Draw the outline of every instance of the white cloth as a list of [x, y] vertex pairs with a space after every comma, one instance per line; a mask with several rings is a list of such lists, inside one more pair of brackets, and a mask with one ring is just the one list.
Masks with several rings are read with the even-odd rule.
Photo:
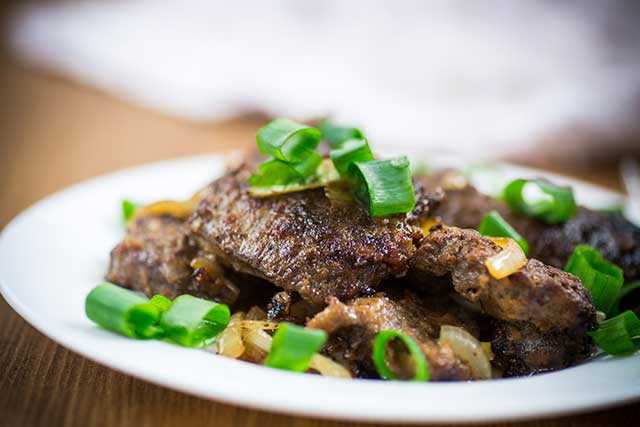
[[331, 114], [336, 121], [361, 126], [378, 146], [403, 148], [414, 144], [481, 158], [508, 153], [570, 127], [583, 126], [605, 131], [636, 125], [630, 112], [635, 104], [637, 114], [640, 85], [639, 28], [633, 3], [600, 2], [494, 1], [296, 1], [146, 0], [114, 1], [94, 0], [26, 6], [13, 24], [11, 43], [16, 53], [28, 62], [91, 84], [126, 100], [166, 112], [198, 120], [223, 118], [257, 109], [275, 115], [301, 119]]

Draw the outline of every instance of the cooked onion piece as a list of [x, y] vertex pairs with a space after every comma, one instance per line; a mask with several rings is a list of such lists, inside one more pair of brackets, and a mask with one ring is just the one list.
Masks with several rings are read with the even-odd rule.
[[249, 361], [261, 363], [267, 356], [271, 346], [272, 337], [264, 331], [260, 329], [254, 328], [247, 329], [243, 328], [242, 331], [242, 336], [245, 346], [245, 352], [243, 356]]
[[507, 238], [492, 238], [490, 239], [503, 248], [502, 251], [486, 260], [485, 264], [491, 276], [497, 279], [502, 279], [518, 271], [529, 262], [522, 249], [513, 239]]
[[257, 306], [252, 306], [247, 313], [246, 318], [246, 320], [266, 320], [267, 318], [267, 314], [264, 310]]
[[472, 335], [462, 328], [448, 325], [442, 325], [440, 335], [439, 344], [446, 344], [450, 346], [456, 355], [469, 365], [473, 378], [478, 379], [491, 379], [491, 365], [482, 344]]
[[440, 220], [435, 218], [430, 218], [421, 224], [421, 229], [422, 231], [424, 236], [428, 236], [430, 232], [431, 229], [440, 224]]
[[351, 374], [345, 367], [341, 365], [329, 358], [325, 356], [319, 354], [315, 354], [312, 358], [310, 368], [325, 376], [329, 376], [341, 378], [351, 378]]
[[206, 188], [194, 194], [190, 199], [183, 201], [162, 200], [136, 209], [133, 217], [140, 215], [161, 216], [166, 215], [178, 218], [186, 218], [191, 214], [196, 206], [204, 196]]
[[245, 314], [244, 312], [237, 312], [231, 316], [229, 324], [225, 330], [219, 335], [216, 341], [217, 349], [217, 353], [226, 357], [237, 358], [243, 354], [245, 350], [242, 337], [242, 325]]
[[277, 329], [279, 324], [276, 322], [256, 320], [244, 320], [241, 324], [242, 327], [248, 329], [274, 330]]

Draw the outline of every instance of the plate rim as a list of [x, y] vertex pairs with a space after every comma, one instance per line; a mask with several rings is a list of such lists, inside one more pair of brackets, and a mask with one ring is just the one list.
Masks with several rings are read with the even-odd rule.
[[[107, 356], [84, 351], [68, 337], [61, 337], [45, 325], [41, 316], [34, 312], [16, 296], [0, 270], [0, 292], [11, 308], [26, 321], [45, 336], [66, 348], [103, 366], [163, 387], [176, 390], [210, 400], [261, 410], [291, 415], [325, 419], [360, 421], [381, 421], [395, 423], [426, 423], [452, 422], [475, 423], [510, 420], [510, 421], [549, 417], [581, 412], [588, 408], [589, 411], [623, 404], [640, 399], [640, 389], [629, 393], [622, 393], [615, 398], [599, 402], [577, 403], [561, 408], [555, 408], [545, 412], [531, 411], [521, 411], [508, 415], [495, 414], [487, 416], [481, 416], [452, 418], [426, 417], [422, 416], [400, 417], [394, 413], [385, 415], [377, 413], [372, 415], [351, 413], [347, 410], [335, 415], [299, 406], [293, 407], [287, 404], [276, 405], [272, 402], [266, 401], [262, 402], [229, 393], [213, 393], [194, 389], [185, 385], [161, 379], [153, 374], [136, 372], [125, 363], [115, 362]], [[170, 167], [178, 162], [188, 162], [206, 159], [220, 162], [224, 160], [224, 154], [189, 156], [138, 165], [103, 174], [72, 184], [45, 197], [32, 204], [9, 222], [0, 232], [0, 251], [10, 231], [29, 219], [29, 215], [61, 195], [80, 190], [84, 187], [90, 187], [100, 181], [117, 177], [123, 174], [147, 168], [157, 168]], [[567, 179], [609, 194], [624, 197], [621, 193], [567, 176], [562, 177]], [[524, 167], [503, 162], [494, 163], [548, 176], [563, 176], [555, 173], [550, 173], [538, 169]], [[318, 381], [345, 381], [329, 378], [318, 378], [312, 377], [304, 380]], [[300, 375], [279, 371], [270, 373], [270, 375], [298, 376]], [[444, 387], [452, 385], [434, 383], [429, 386]], [[260, 366], [248, 365], [255, 369], [266, 370]], [[501, 381], [517, 381], [523, 379], [506, 379]], [[227, 360], [231, 362], [246, 364], [243, 362]], [[403, 383], [403, 388], [411, 385]]]

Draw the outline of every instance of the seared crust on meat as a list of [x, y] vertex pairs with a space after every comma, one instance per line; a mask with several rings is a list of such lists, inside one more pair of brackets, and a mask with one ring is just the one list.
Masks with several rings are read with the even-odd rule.
[[424, 238], [418, 251], [412, 262], [417, 271], [436, 276], [451, 275], [455, 290], [471, 302], [479, 302], [486, 313], [495, 318], [511, 321], [522, 321], [531, 322], [541, 329], [556, 328], [571, 328], [580, 325], [591, 325], [595, 320], [595, 311], [590, 294], [577, 277], [532, 259], [519, 271], [503, 279], [496, 279], [491, 276], [485, 266], [485, 261], [490, 257], [500, 252], [501, 248], [491, 240], [481, 235], [477, 231], [445, 226], [437, 226]]
[[569, 366], [577, 361], [590, 355], [594, 348], [592, 340], [585, 334], [583, 329], [565, 329], [553, 328], [549, 330], [541, 331], [532, 324], [524, 322], [516, 322], [512, 323], [497, 320], [492, 323], [491, 347], [495, 356], [493, 363], [502, 369], [505, 376], [517, 376], [561, 369]]
[[444, 324], [461, 326], [473, 333], [478, 333], [478, 327], [471, 315], [461, 313], [461, 309], [445, 299], [429, 302], [421, 300], [414, 294], [407, 293], [399, 297], [389, 297], [379, 294], [372, 297], [359, 298], [348, 304], [343, 303], [334, 298], [326, 308], [307, 323], [307, 327], [326, 330], [331, 336], [324, 349], [325, 353], [350, 369], [354, 375], [362, 377], [378, 377], [372, 359], [373, 340], [379, 331], [390, 329], [398, 330], [414, 339], [423, 351], [430, 365], [431, 379], [437, 381], [471, 379], [470, 368], [458, 358], [449, 346], [440, 346], [436, 340], [439, 335], [440, 326]]
[[311, 302], [322, 305], [330, 297], [346, 300], [362, 294], [370, 294], [383, 279], [405, 275], [421, 235], [419, 228], [414, 225], [415, 216], [427, 210], [429, 200], [419, 195], [419, 212], [414, 215], [399, 215], [383, 218], [372, 218], [358, 206], [334, 207], [321, 189], [263, 198], [252, 197], [248, 192], [247, 179], [250, 173], [248, 168], [243, 167], [215, 181], [189, 220], [193, 239], [204, 252], [215, 254], [227, 265], [236, 270], [266, 279], [289, 292], [295, 291]]

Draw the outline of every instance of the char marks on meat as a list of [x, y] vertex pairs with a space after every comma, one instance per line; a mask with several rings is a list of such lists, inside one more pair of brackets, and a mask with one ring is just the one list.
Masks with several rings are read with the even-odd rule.
[[530, 256], [555, 267], [563, 268], [578, 244], [588, 244], [599, 250], [605, 258], [623, 269], [627, 280], [640, 279], [640, 229], [630, 222], [620, 214], [607, 214], [580, 207], [572, 218], [560, 224], [550, 225], [512, 213], [506, 204], [480, 193], [471, 185], [465, 182], [452, 185], [452, 172], [446, 171], [419, 178], [429, 191], [444, 190], [444, 202], [439, 204], [432, 214], [441, 217], [444, 224], [465, 228], [477, 228], [484, 215], [492, 210], [497, 210], [529, 242]]
[[[519, 366], [515, 371], [535, 372], [567, 366], [578, 358], [588, 355], [589, 341], [586, 333], [595, 326], [595, 311], [590, 294], [577, 277], [533, 259], [517, 272], [503, 279], [495, 279], [489, 274], [484, 261], [502, 250], [499, 246], [474, 230], [443, 226], [436, 226], [425, 237], [412, 262], [417, 274], [451, 277], [455, 291], [470, 301], [479, 302], [484, 312], [497, 319], [510, 323], [510, 333], [496, 336], [497, 349], [508, 351], [508, 357], [504, 355], [503, 364]], [[552, 342], [550, 338], [562, 335], [572, 339], [558, 340], [563, 347], [558, 349], [559, 354], [567, 356], [559, 362], [552, 357], [544, 361], [544, 354], [540, 353], [537, 359], [522, 346], [529, 342], [528, 337], [543, 343]], [[524, 337], [520, 343], [514, 341], [515, 337]], [[532, 330], [539, 332], [533, 335]]]
[[297, 292], [304, 298], [317, 304], [325, 303], [330, 296], [345, 300], [364, 294], [370, 294], [383, 279], [405, 275], [409, 262], [415, 251], [422, 232], [414, 225], [415, 216], [426, 212], [429, 203], [425, 195], [418, 194], [418, 212], [413, 215], [399, 215], [383, 218], [372, 218], [360, 208], [352, 206], [332, 206], [323, 189], [312, 190], [264, 198], [256, 198], [249, 195], [247, 181], [249, 170], [244, 167], [226, 175], [212, 183], [207, 194], [190, 219], [191, 235], [204, 252], [214, 254], [233, 269], [266, 279], [289, 292]]
[[330, 337], [323, 351], [329, 356], [350, 369], [356, 377], [378, 377], [372, 359], [372, 342], [379, 331], [390, 329], [398, 330], [414, 339], [423, 351], [430, 365], [431, 379], [436, 381], [457, 380], [466, 380], [471, 378], [469, 367], [458, 358], [449, 346], [440, 346], [436, 340], [439, 335], [440, 326], [444, 324], [461, 326], [473, 333], [478, 333], [478, 327], [473, 316], [446, 299], [421, 300], [414, 294], [408, 292], [400, 296], [385, 296], [381, 294], [356, 299], [349, 303], [343, 303], [334, 298], [330, 300], [329, 306], [315, 316], [307, 323], [307, 327], [326, 330]]

